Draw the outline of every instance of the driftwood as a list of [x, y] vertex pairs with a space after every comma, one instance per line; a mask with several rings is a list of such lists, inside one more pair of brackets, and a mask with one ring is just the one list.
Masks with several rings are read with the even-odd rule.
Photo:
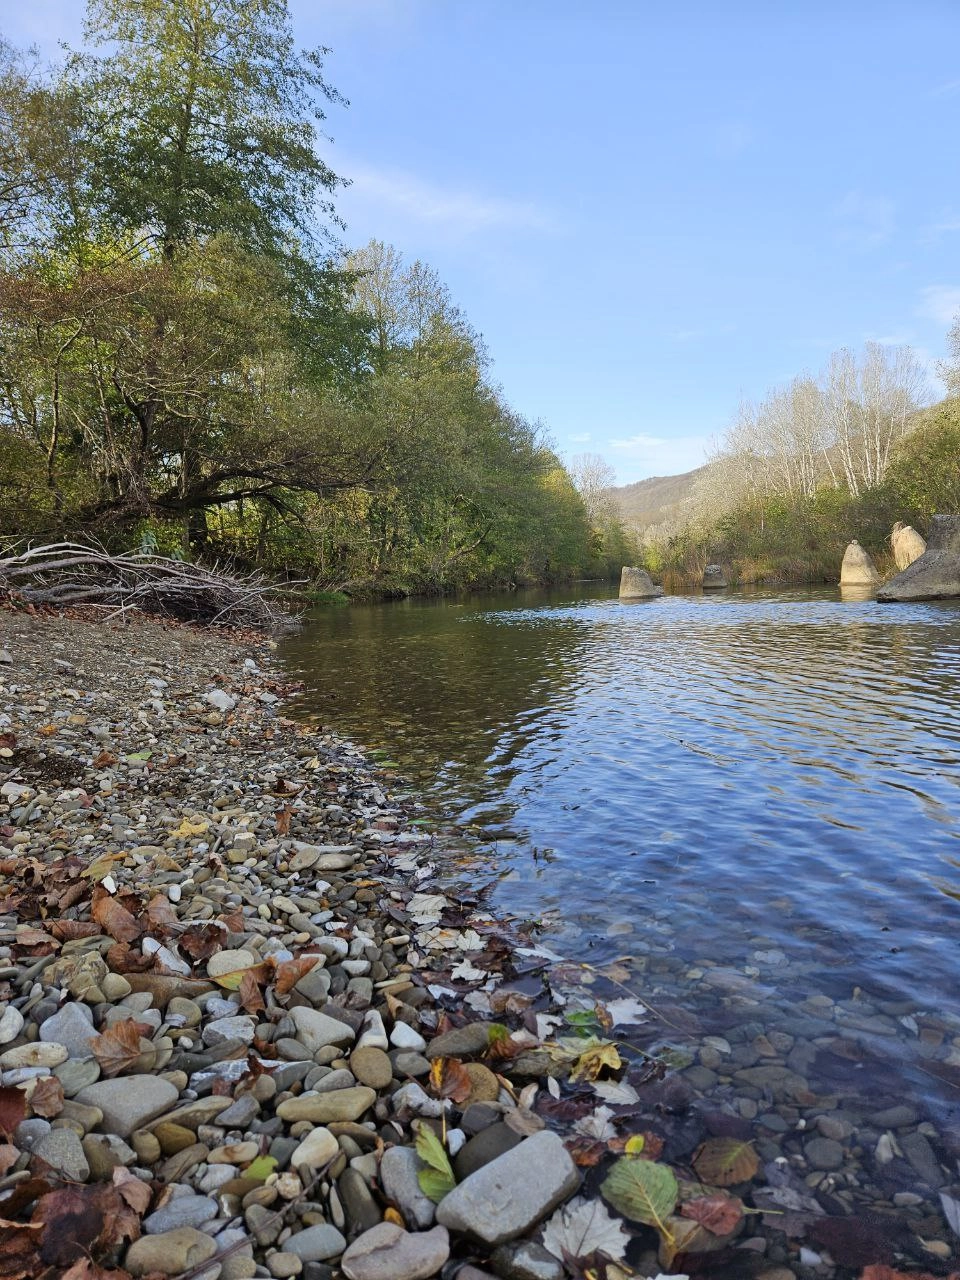
[[61, 543], [31, 548], [17, 555], [0, 558], [0, 586], [30, 603], [65, 607], [83, 605], [106, 609], [111, 617], [131, 609], [203, 624], [252, 628], [272, 632], [288, 628], [294, 620], [288, 612], [269, 598], [279, 589], [259, 575], [238, 576], [215, 566], [203, 566], [146, 553], [111, 554], [96, 545]]

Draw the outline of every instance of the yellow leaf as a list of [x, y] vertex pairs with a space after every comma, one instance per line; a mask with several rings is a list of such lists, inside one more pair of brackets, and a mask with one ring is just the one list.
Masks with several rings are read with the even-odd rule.
[[400, 1213], [394, 1207], [387, 1207], [384, 1212], [384, 1220], [405, 1229], [406, 1224]]
[[627, 1141], [624, 1148], [624, 1154], [631, 1156], [640, 1154], [644, 1150], [646, 1143], [645, 1137], [641, 1134], [630, 1137]]
[[188, 838], [201, 835], [208, 829], [209, 823], [204, 820], [193, 822], [186, 818], [181, 821], [179, 826], [173, 833], [176, 838]]
[[124, 860], [126, 856], [124, 852], [116, 852], [103, 855], [98, 858], [80, 873], [82, 877], [88, 878], [97, 883], [104, 879], [113, 869], [114, 863]]
[[575, 1082], [581, 1079], [592, 1080], [597, 1079], [601, 1071], [607, 1067], [614, 1071], [618, 1070], [622, 1067], [622, 1062], [615, 1044], [600, 1042], [586, 1049], [579, 1057], [570, 1075], [571, 1082]]

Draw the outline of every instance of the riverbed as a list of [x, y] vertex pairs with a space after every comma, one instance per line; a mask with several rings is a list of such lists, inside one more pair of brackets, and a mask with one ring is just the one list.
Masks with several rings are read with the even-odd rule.
[[[418, 600], [317, 612], [281, 652], [287, 666], [307, 683], [296, 714], [329, 724], [375, 749], [425, 796], [438, 821], [450, 817], [473, 831], [478, 875], [497, 879], [492, 899], [501, 912], [540, 926], [539, 938], [557, 955], [614, 972], [624, 987], [669, 1013], [646, 1029], [646, 1048], [671, 1055], [698, 1092], [733, 1102], [749, 1119], [765, 1117], [773, 1139], [797, 1118], [788, 1103], [737, 1074], [777, 1063], [833, 1102], [864, 1152], [885, 1133], [884, 1113], [899, 1105], [936, 1142], [960, 1143], [960, 612], [955, 602], [886, 606], [824, 590], [683, 595], [626, 605], [597, 583], [568, 590], [442, 601]], [[908, 1187], [918, 1167], [905, 1156], [873, 1161], [869, 1175]]]

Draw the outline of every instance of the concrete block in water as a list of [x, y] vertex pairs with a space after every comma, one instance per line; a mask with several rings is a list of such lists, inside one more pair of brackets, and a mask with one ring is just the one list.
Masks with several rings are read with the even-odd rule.
[[841, 564], [840, 586], [879, 587], [881, 578], [869, 553], [854, 538], [847, 547]]
[[956, 597], [960, 596], [960, 515], [935, 515], [931, 521], [930, 534], [924, 553], [878, 591], [878, 601], [897, 602]]

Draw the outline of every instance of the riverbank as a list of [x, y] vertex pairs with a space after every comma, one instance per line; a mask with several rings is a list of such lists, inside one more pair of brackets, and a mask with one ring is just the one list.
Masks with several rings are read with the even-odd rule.
[[[87, 1256], [126, 1275], [254, 1276], [406, 1280], [434, 1275], [554, 1280], [594, 1267], [607, 1280], [685, 1268], [688, 1275], [774, 1280], [859, 1274], [861, 1263], [889, 1261], [912, 1273], [947, 1274], [951, 1252], [931, 1214], [906, 1201], [881, 1231], [873, 1220], [860, 1232], [858, 1261], [839, 1264], [803, 1245], [805, 1216], [856, 1224], [831, 1177], [758, 1161], [745, 1123], [714, 1105], [700, 1109], [691, 1081], [631, 1047], [631, 1027], [658, 1015], [616, 987], [618, 973], [556, 963], [493, 919], [476, 887], [452, 888], [441, 872], [459, 856], [470, 872], [470, 843], [451, 832], [446, 846], [424, 833], [419, 802], [395, 791], [359, 750], [331, 733], [288, 720], [290, 688], [274, 669], [269, 641], [141, 620], [124, 625], [0, 612], [0, 747], [5, 775], [0, 791], [0, 1099], [0, 1213], [9, 1222], [0, 1275], [103, 1280]], [[603, 1185], [621, 1217], [597, 1198], [601, 1180], [618, 1170], [630, 1194]], [[569, 990], [594, 984], [598, 996], [574, 1003]], [[801, 1088], [788, 1071], [773, 1090]], [[802, 1089], [791, 1108], [813, 1106]]]

